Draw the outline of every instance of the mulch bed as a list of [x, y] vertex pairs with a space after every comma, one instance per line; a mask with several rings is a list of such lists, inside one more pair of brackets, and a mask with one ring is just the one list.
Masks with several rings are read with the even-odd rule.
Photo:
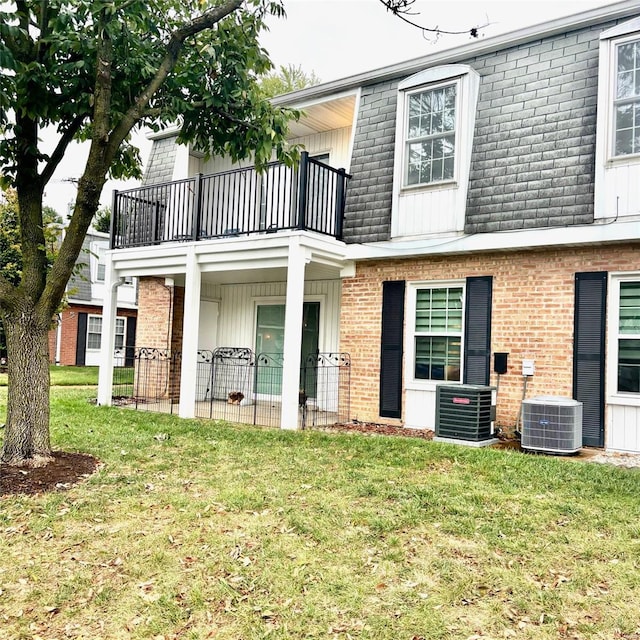
[[47, 492], [65, 490], [76, 484], [96, 471], [99, 461], [91, 455], [79, 453], [53, 452], [53, 461], [45, 466], [37, 468], [23, 468], [0, 464], [0, 496], [6, 495], [25, 494], [33, 495]]
[[426, 429], [415, 429], [392, 425], [358, 421], [354, 421], [327, 426], [325, 430], [330, 431], [338, 431], [363, 433], [369, 435], [374, 435], [397, 436], [419, 438], [428, 440], [432, 440], [434, 436], [434, 431]]

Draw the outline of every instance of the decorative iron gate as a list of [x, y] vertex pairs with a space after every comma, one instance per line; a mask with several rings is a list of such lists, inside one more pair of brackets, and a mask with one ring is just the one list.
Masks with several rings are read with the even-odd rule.
[[[278, 427], [280, 421], [283, 360], [282, 354], [262, 353], [257, 355], [250, 349], [242, 347], [222, 347], [212, 351], [199, 349], [197, 356], [196, 395], [196, 417], [241, 423]], [[137, 348], [134, 355], [134, 367], [114, 367], [113, 393], [114, 403], [131, 405], [140, 410], [173, 413], [179, 401], [181, 354], [164, 349]], [[298, 398], [300, 427], [329, 425], [338, 422], [347, 422], [350, 418], [350, 356], [346, 353], [313, 353], [303, 359], [300, 374], [300, 388]]]

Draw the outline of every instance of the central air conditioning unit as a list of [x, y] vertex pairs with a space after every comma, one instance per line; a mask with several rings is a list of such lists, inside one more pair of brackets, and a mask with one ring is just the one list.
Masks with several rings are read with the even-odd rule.
[[489, 386], [473, 385], [438, 385], [436, 395], [435, 441], [450, 442], [475, 446], [485, 446], [499, 441], [493, 435], [492, 423], [495, 413], [493, 398], [494, 388]]
[[582, 403], [569, 398], [550, 396], [539, 396], [522, 402], [522, 422], [521, 445], [523, 449], [560, 454], [569, 454], [576, 453], [582, 448]]

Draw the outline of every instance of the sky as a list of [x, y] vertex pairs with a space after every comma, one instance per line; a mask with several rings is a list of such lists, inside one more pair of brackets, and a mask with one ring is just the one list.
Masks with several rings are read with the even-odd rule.
[[[292, 64], [309, 73], [313, 71], [323, 82], [345, 77], [425, 55], [441, 49], [463, 45], [472, 41], [468, 33], [458, 36], [444, 35], [437, 39], [424, 37], [421, 32], [389, 13], [379, 0], [283, 0], [288, 18], [268, 20], [269, 31], [264, 34], [261, 40], [276, 66]], [[605, 0], [511, 0], [507, 1], [477, 0], [416, 0], [411, 7], [411, 19], [422, 25], [446, 30], [467, 32], [473, 27], [479, 27], [481, 39], [599, 6], [616, 4]], [[78, 177], [86, 159], [86, 148], [77, 145], [70, 149], [46, 190], [45, 202], [65, 216], [75, 197], [74, 179]], [[108, 182], [103, 193], [102, 204], [110, 204], [112, 189], [134, 188], [136, 182]], [[143, 163], [149, 158], [150, 142], [141, 134], [135, 139], [141, 148]]]

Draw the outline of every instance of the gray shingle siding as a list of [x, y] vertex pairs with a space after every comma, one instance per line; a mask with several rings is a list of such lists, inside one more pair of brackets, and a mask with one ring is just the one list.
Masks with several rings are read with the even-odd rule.
[[[476, 233], [536, 227], [573, 225], [593, 222], [593, 203], [599, 34], [613, 22], [498, 51], [461, 62], [475, 68], [481, 76], [472, 153], [465, 232]], [[390, 236], [391, 209], [396, 118], [397, 83], [386, 82], [362, 88], [360, 110], [356, 126], [344, 231], [346, 242], [366, 242], [387, 240]]]
[[153, 143], [147, 168], [143, 180], [143, 185], [149, 185], [172, 181], [176, 155], [176, 136], [153, 140]]
[[506, 61], [496, 64], [494, 54], [468, 61], [481, 75], [467, 205], [465, 231], [469, 233], [508, 230], [546, 226], [563, 226], [593, 222], [593, 197], [599, 34], [600, 28], [568, 33], [503, 51]]
[[360, 109], [357, 120], [351, 166], [352, 178], [348, 187], [343, 236], [347, 242], [373, 242], [388, 239], [390, 233], [391, 211], [397, 94], [396, 83], [387, 82], [363, 88], [361, 92]]
[[68, 287], [69, 297], [75, 300], [91, 301], [92, 297], [91, 285], [90, 262], [90, 246], [93, 236], [87, 235], [84, 240], [82, 248], [76, 263], [76, 269], [70, 279]]

